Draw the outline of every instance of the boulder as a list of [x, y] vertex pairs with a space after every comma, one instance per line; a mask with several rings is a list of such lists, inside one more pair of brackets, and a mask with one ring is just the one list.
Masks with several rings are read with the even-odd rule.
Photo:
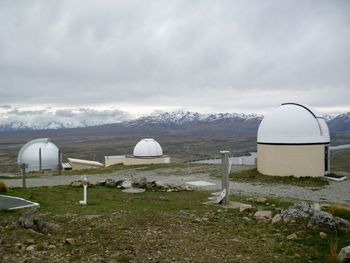
[[265, 197], [257, 197], [255, 200], [255, 202], [264, 204], [265, 202], [266, 204], [267, 200]]
[[272, 224], [280, 222], [282, 219], [281, 215], [279, 214], [277, 214], [272, 218], [272, 222], [271, 220]]
[[311, 225], [316, 226], [326, 232], [331, 232], [336, 231], [337, 227], [336, 226], [336, 221], [335, 221], [333, 216], [330, 213], [322, 211], [317, 211], [311, 216], [310, 221], [309, 221]]
[[350, 232], [350, 222], [342, 218], [338, 217], [334, 217], [334, 218], [336, 225], [338, 231], [345, 232]]
[[345, 263], [349, 263], [350, 261], [350, 246], [346, 246], [348, 247], [345, 247], [341, 249], [339, 254], [338, 256], [341, 261], [341, 262]]
[[320, 232], [319, 235], [321, 239], [326, 239], [328, 235], [324, 232]]
[[116, 187], [116, 181], [112, 179], [106, 179], [105, 182], [105, 186], [110, 187]]
[[132, 188], [132, 184], [131, 180], [126, 180], [122, 182], [121, 187], [125, 189], [129, 189]]
[[281, 213], [281, 216], [284, 222], [289, 222], [293, 220], [298, 221], [302, 221], [306, 220], [313, 214], [313, 210], [311, 206], [308, 204], [297, 204], [288, 208]]
[[58, 226], [56, 224], [48, 223], [44, 221], [40, 218], [40, 215], [36, 208], [32, 208], [25, 212], [23, 216], [21, 218], [20, 217], [16, 223], [16, 227], [20, 228], [24, 228], [31, 229], [35, 231], [44, 232], [54, 232], [58, 230]]
[[154, 181], [154, 186], [158, 188], [169, 188], [168, 184], [164, 183], [166, 182], [160, 181]]
[[272, 212], [270, 211], [257, 211], [254, 215], [254, 217], [258, 220], [262, 220], [271, 219], [272, 217]]
[[241, 204], [239, 208], [240, 212], [248, 211], [251, 210], [252, 206], [253, 205], [247, 204]]
[[289, 240], [297, 240], [298, 238], [296, 234], [297, 233], [292, 233], [294, 234], [291, 234], [286, 237], [288, 241]]
[[143, 188], [143, 189], [147, 187], [147, 182], [146, 177], [134, 177], [131, 179], [131, 183], [132, 187], [137, 188]]

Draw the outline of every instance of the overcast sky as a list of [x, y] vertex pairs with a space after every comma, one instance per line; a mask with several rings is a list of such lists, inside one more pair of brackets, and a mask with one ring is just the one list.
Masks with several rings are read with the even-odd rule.
[[180, 108], [203, 112], [230, 112], [263, 113], [283, 102], [296, 102], [308, 104], [323, 112], [332, 113], [350, 111], [350, 1], [327, 0], [253, 1], [213, 1], [179, 1], [114, 1], [31, 1], [1, 0], [0, 5], [0, 106], [7, 110], [30, 111], [44, 109], [71, 109], [84, 108], [83, 114], [88, 114], [88, 108], [99, 111], [114, 111], [125, 117], [124, 111], [140, 114], [157, 110], [172, 110]]

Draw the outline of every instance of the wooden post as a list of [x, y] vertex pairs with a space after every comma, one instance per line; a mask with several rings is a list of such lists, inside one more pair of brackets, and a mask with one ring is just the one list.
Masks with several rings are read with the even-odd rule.
[[222, 190], [225, 190], [225, 196], [222, 203], [224, 204], [222, 205], [227, 205], [230, 203], [230, 199], [229, 197], [230, 193], [229, 180], [229, 161], [228, 157], [229, 151], [220, 151], [222, 159], [222, 174], [223, 172], [222, 181]]
[[62, 154], [60, 150], [59, 149], [58, 156], [58, 166], [59, 174], [62, 174], [63, 167], [62, 166]]
[[42, 171], [42, 161], [41, 148], [39, 148], [39, 171]]
[[26, 173], [25, 168], [26, 170], [26, 164], [23, 163], [19, 166], [21, 167], [22, 179], [22, 188], [24, 188], [25, 190], [26, 186]]

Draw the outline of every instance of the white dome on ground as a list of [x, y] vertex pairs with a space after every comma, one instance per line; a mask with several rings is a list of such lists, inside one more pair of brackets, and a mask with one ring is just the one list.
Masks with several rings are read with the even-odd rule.
[[267, 114], [262, 121], [258, 130], [257, 143], [276, 144], [305, 144], [330, 143], [330, 138], [327, 123], [321, 114], [303, 105], [295, 103], [284, 103], [279, 106]]
[[29, 142], [24, 145], [21, 149], [18, 155], [17, 163], [21, 164], [25, 164], [28, 166], [25, 171], [40, 171], [39, 153], [39, 149], [41, 149], [41, 166], [42, 170], [57, 170], [59, 163], [59, 148], [54, 144], [47, 138], [43, 138], [41, 139], [36, 139]]
[[161, 147], [159, 143], [153, 139], [142, 139], [142, 140], [138, 142], [134, 148], [133, 152], [133, 156], [138, 157], [156, 157], [164, 155]]

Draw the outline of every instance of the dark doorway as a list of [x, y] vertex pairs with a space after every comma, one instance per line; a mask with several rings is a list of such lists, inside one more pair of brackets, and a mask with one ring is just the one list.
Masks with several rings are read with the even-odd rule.
[[325, 146], [324, 159], [325, 174], [329, 172], [329, 146]]

